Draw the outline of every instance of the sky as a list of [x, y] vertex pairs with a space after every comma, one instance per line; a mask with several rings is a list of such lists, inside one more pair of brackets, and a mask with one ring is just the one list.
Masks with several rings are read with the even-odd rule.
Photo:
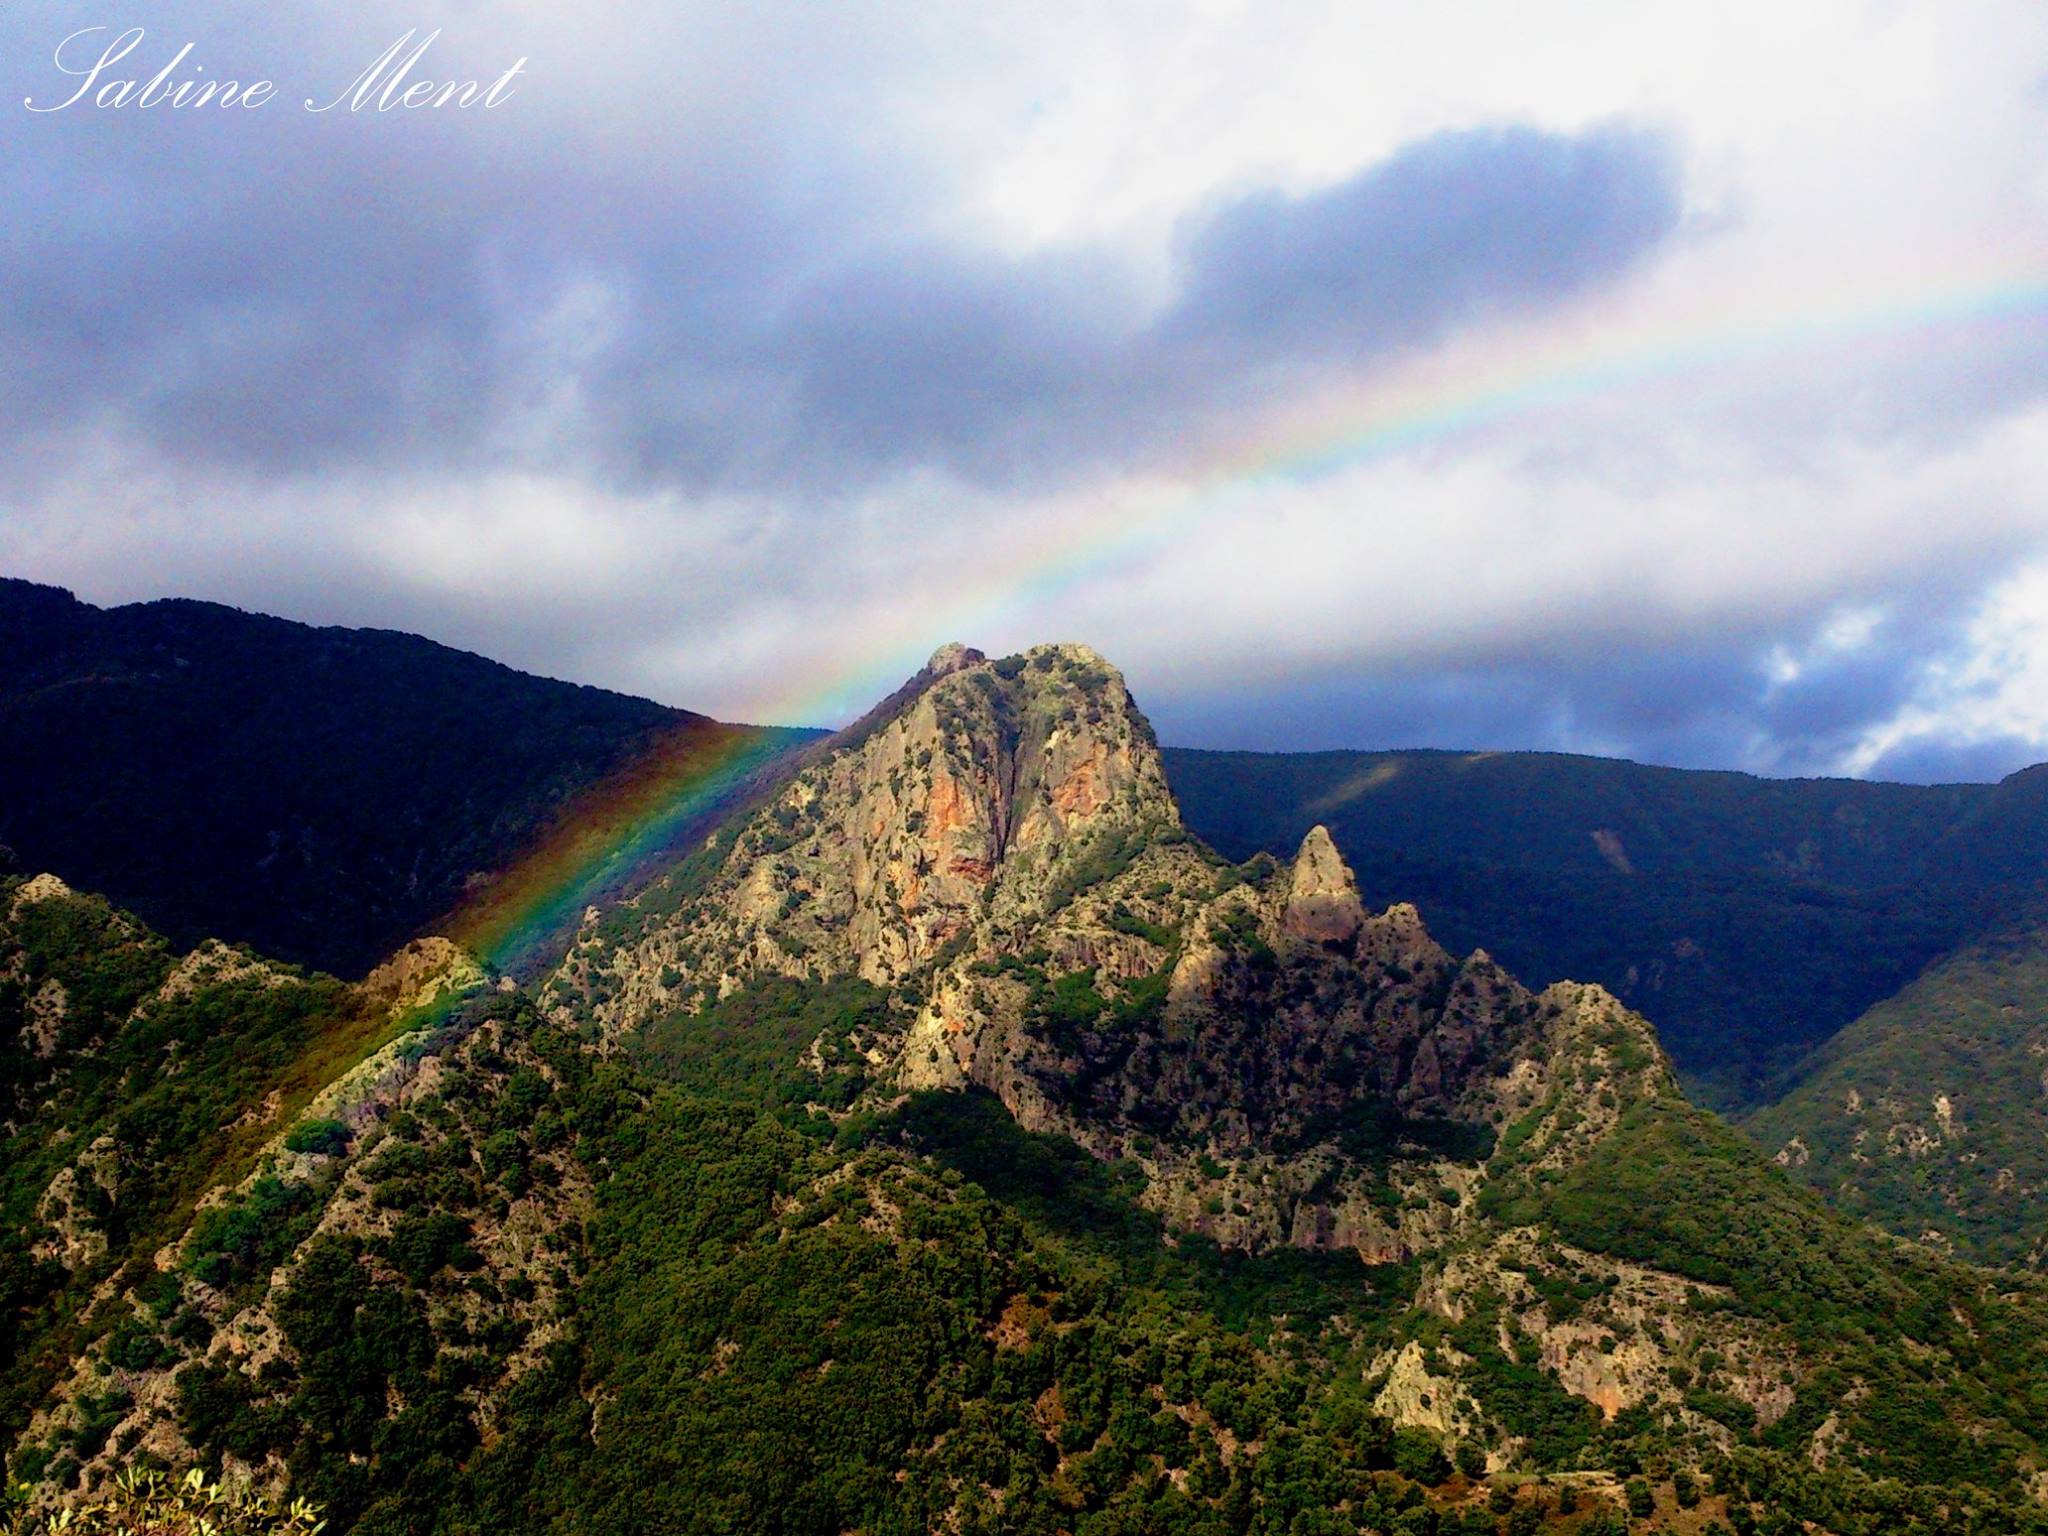
[[[1675, 5], [1182, 0], [553, 5], [537, 0], [361, 0], [346, 7], [14, 3], [0, 18], [0, 569], [107, 603], [190, 595], [313, 622], [403, 628], [531, 669], [736, 719], [837, 725], [954, 638], [995, 653], [1050, 639], [1087, 641], [1119, 665], [1166, 741], [1214, 747], [1543, 747], [1771, 773], [1989, 779], [2048, 756], [2048, 17], [2031, 0]], [[404, 34], [431, 41], [409, 80], [507, 82], [494, 107], [350, 110], [350, 85]], [[256, 108], [96, 105], [102, 86], [166, 77], [275, 83]], [[84, 74], [132, 26], [144, 35], [98, 75]]]

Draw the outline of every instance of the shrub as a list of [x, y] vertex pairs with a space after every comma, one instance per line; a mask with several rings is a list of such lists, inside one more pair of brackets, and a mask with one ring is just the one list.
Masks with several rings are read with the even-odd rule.
[[1647, 1518], [1654, 1513], [1655, 1504], [1654, 1497], [1647, 1483], [1639, 1478], [1630, 1480], [1625, 1486], [1624, 1493], [1630, 1515], [1639, 1519]]
[[1396, 1431], [1393, 1441], [1393, 1461], [1397, 1471], [1414, 1481], [1431, 1485], [1442, 1483], [1450, 1474], [1450, 1464], [1435, 1441], [1422, 1431], [1411, 1427], [1405, 1427]]
[[352, 1138], [351, 1130], [343, 1121], [327, 1118], [303, 1121], [294, 1127], [286, 1136], [285, 1147], [290, 1152], [334, 1156], [346, 1151]]

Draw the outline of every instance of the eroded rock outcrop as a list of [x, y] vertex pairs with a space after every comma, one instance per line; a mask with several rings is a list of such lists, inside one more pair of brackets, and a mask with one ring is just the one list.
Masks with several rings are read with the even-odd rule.
[[[1184, 833], [1151, 732], [1117, 671], [1088, 648], [1063, 644], [993, 661], [965, 647], [945, 647], [891, 706], [813, 756], [766, 807], [728, 834], [716, 872], [694, 895], [650, 891], [621, 942], [617, 920], [589, 927], [553, 982], [564, 1018], [590, 1017], [614, 1037], [771, 977], [856, 978], [893, 991], [903, 1022], [887, 1037], [860, 1041], [879, 1094], [979, 1088], [995, 1094], [1018, 1123], [1144, 1167], [1149, 1200], [1175, 1223], [1235, 1247], [1348, 1247], [1383, 1262], [1439, 1247], [1457, 1225], [1462, 1201], [1431, 1193], [1462, 1188], [1496, 1128], [1556, 1090], [1559, 1063], [1584, 1064], [1588, 1019], [1633, 1020], [1596, 987], [1532, 995], [1481, 951], [1461, 960], [1434, 942], [1413, 905], [1372, 913], [1325, 828], [1312, 828], [1291, 859], [1232, 867]], [[1633, 1021], [1646, 1060], [1664, 1070], [1646, 1025]]]

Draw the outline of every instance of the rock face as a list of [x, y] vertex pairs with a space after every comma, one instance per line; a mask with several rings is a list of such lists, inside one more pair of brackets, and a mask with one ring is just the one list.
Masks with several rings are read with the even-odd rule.
[[1180, 1224], [1241, 1246], [1347, 1246], [1388, 1259], [1440, 1240], [1442, 1208], [1404, 1199], [1403, 1180], [1430, 1189], [1457, 1180], [1499, 1126], [1582, 1062], [1569, 1045], [1590, 1014], [1630, 1021], [1654, 1077], [1665, 1070], [1648, 1029], [1594, 987], [1531, 995], [1482, 952], [1459, 960], [1434, 943], [1411, 905], [1368, 914], [1352, 874], [1323, 827], [1311, 829], [1291, 862], [1230, 866], [1185, 833], [1152, 734], [1118, 672], [1088, 648], [1056, 644], [995, 662], [958, 645], [942, 649], [888, 713], [846, 734], [731, 836], [717, 870], [696, 892], [651, 891], [623, 942], [593, 924], [555, 978], [563, 1013], [586, 1011], [615, 1039], [676, 1010], [700, 1010], [761, 977], [856, 978], [893, 990], [904, 1005], [901, 1030], [865, 1044], [881, 1093], [977, 1087], [993, 1092], [1021, 1124], [1145, 1166], [1152, 1202]]
[[1093, 860], [1111, 860], [1152, 833], [1179, 829], [1153, 737], [1115, 670], [1085, 646], [1046, 646], [995, 664], [961, 646], [938, 651], [902, 708], [798, 774], [770, 808], [745, 827], [708, 893], [677, 921], [653, 928], [627, 953], [602, 958], [615, 983], [599, 1014], [613, 1027], [627, 1028], [673, 998], [643, 986], [645, 974], [673, 968], [687, 977], [685, 990], [702, 996], [761, 972], [817, 977], [852, 973], [883, 986], [903, 981], [977, 925], [1021, 921], [1054, 897], [1062, 882], [1081, 882]]
[[1340, 946], [1350, 943], [1367, 921], [1354, 877], [1323, 826], [1317, 825], [1307, 833], [1290, 874], [1282, 924], [1288, 935], [1309, 942]]

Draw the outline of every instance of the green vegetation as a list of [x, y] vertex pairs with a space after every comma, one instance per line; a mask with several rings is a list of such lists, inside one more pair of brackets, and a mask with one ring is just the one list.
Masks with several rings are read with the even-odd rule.
[[[966, 1531], [1283, 1531], [1342, 1510], [1345, 1530], [1388, 1528], [1405, 1511], [1421, 1513], [1401, 1530], [1444, 1530], [1419, 1489], [1396, 1473], [1396, 1438], [1331, 1371], [1332, 1354], [1353, 1358], [1391, 1286], [1348, 1259], [1228, 1257], [1202, 1245], [1165, 1248], [1156, 1220], [1134, 1206], [1127, 1177], [1055, 1138], [1027, 1136], [984, 1097], [923, 1095], [854, 1145], [828, 1149], [752, 1112], [665, 1090], [614, 1129], [585, 1298], [589, 1373], [607, 1386], [592, 1449], [583, 1449], [555, 1522], [567, 1529], [924, 1532], [957, 1520]], [[1267, 1449], [1251, 1462], [1229, 1448], [1257, 1438]]]
[[1830, 1198], [1838, 1208], [1909, 1237], [1939, 1233], [1964, 1256], [1990, 1263], [2038, 1262], [2048, 1243], [2048, 1107], [2039, 1082], [2048, 1045], [2048, 933], [2030, 926], [1972, 946], [1939, 962], [1905, 990], [1872, 1008], [1816, 1053], [1787, 1097], [1743, 1121], [1743, 1129], [1769, 1154], [1799, 1142], [1787, 1155], [1788, 1171]]
[[[1140, 1203], [1142, 1173], [1021, 1127], [987, 1093], [929, 1093], [848, 1115], [865, 1071], [862, 1039], [901, 1026], [899, 1003], [877, 988], [768, 979], [656, 1024], [627, 1059], [601, 1057], [543, 1023], [523, 994], [482, 993], [447, 1023], [436, 1089], [365, 1129], [280, 1115], [314, 1165], [256, 1179], [194, 1223], [182, 1272], [131, 1271], [125, 1308], [94, 1323], [107, 1375], [63, 1428], [15, 1456], [15, 1473], [58, 1483], [117, 1439], [135, 1372], [169, 1377], [181, 1431], [208, 1461], [277, 1462], [341, 1532], [960, 1531], [1435, 1536], [1622, 1529], [1618, 1502], [1540, 1479], [1576, 1467], [1639, 1483], [1667, 1506], [1725, 1512], [1730, 1531], [1780, 1531], [1799, 1518], [1844, 1536], [1910, 1531], [2041, 1532], [2039, 1512], [2012, 1491], [2044, 1433], [2030, 1353], [2046, 1315], [2036, 1295], [1890, 1244], [1825, 1212], [1711, 1119], [1669, 1100], [1640, 1106], [1584, 1162], [1558, 1172], [1527, 1162], [1540, 1138], [1352, 1110], [1326, 1128], [1366, 1166], [1427, 1153], [1495, 1163], [1482, 1210], [1592, 1252], [1653, 1264], [1699, 1283], [1696, 1306], [1788, 1326], [1820, 1359], [1790, 1411], [1766, 1424], [1705, 1351], [1683, 1379], [1686, 1406], [1730, 1435], [1726, 1449], [1642, 1408], [1605, 1420], [1544, 1368], [1520, 1314], [1482, 1286], [1453, 1318], [1412, 1312], [1421, 1266], [1365, 1266], [1351, 1253], [1241, 1253], [1166, 1226]], [[1395, 1427], [1375, 1409], [1375, 1362], [1409, 1337], [1459, 1358], [1458, 1379], [1511, 1449], [1518, 1473], [1474, 1488], [1487, 1446]], [[288, 1352], [250, 1375], [207, 1356], [211, 1326], [186, 1300], [193, 1282], [253, 1301], [280, 1264], [291, 1279], [268, 1303]], [[1043, 1027], [1103, 1033], [1133, 990], [1024, 955], [987, 968], [1037, 998]], [[585, 1189], [513, 1269], [491, 1235], [520, 1203], [554, 1198], [568, 1182]], [[1603, 1303], [1608, 1287], [1579, 1273], [1531, 1269], [1526, 1277], [1552, 1319]], [[313, 1233], [347, 1169], [378, 1219]], [[1823, 1471], [1808, 1452], [1829, 1413], [1859, 1448]]]
[[[17, 1126], [0, 1146], [0, 1220], [16, 1235], [44, 1232], [45, 1197], [61, 1170], [73, 1169], [67, 1220], [98, 1255], [76, 1274], [31, 1256], [29, 1242], [9, 1242], [0, 1270], [0, 1429], [15, 1429], [78, 1344], [106, 1325], [84, 1309], [96, 1281], [146, 1257], [185, 1229], [198, 1195], [251, 1158], [276, 1125], [253, 1110], [272, 1094], [286, 1114], [376, 1041], [381, 1019], [357, 1015], [353, 993], [331, 978], [303, 975], [226, 951], [182, 989], [155, 997], [173, 962], [163, 942], [95, 897], [64, 895], [18, 905], [0, 928], [0, 963], [10, 975], [0, 986], [0, 1070]], [[38, 1045], [29, 1012], [53, 996], [62, 998], [62, 1023], [48, 1052]], [[0, 880], [0, 912], [10, 906], [21, 882]]]
[[1536, 1466], [1554, 1467], [1579, 1465], [1599, 1438], [1600, 1416], [1591, 1403], [1566, 1391], [1552, 1374], [1539, 1366], [1536, 1348], [1511, 1317], [1505, 1316], [1495, 1297], [1475, 1297], [1465, 1316], [1449, 1332], [1450, 1341], [1473, 1362], [1471, 1374], [1477, 1393], [1508, 1433], [1523, 1439], [1527, 1459]]
[[289, 1536], [293, 1533], [315, 1536], [325, 1524], [317, 1507], [299, 1499], [281, 1505], [252, 1492], [208, 1481], [198, 1468], [175, 1481], [156, 1469], [139, 1467], [123, 1473], [109, 1489], [71, 1510], [48, 1514], [24, 1508], [11, 1512], [0, 1527], [0, 1536], [54, 1536], [74, 1532], [102, 1536]]
[[1175, 931], [1134, 914], [1126, 905], [1119, 903], [1108, 916], [1107, 925], [1112, 931], [1128, 934], [1142, 938], [1164, 950], [1172, 949], [1179, 938]]
[[285, 1138], [285, 1147], [289, 1152], [329, 1156], [338, 1155], [346, 1150], [353, 1138], [345, 1122], [329, 1118], [304, 1121], [292, 1129]]
[[990, 1094], [976, 1092], [915, 1094], [891, 1119], [870, 1131], [874, 1139], [895, 1142], [960, 1175], [1039, 1230], [1116, 1266], [1126, 1284], [1140, 1284], [1185, 1301], [1263, 1342], [1283, 1318], [1288, 1326], [1325, 1325], [1342, 1316], [1355, 1325], [1386, 1314], [1394, 1296], [1404, 1296], [1413, 1275], [1403, 1268], [1371, 1269], [1349, 1254], [1322, 1254], [1289, 1249], [1258, 1257], [1219, 1248], [1200, 1234], [1179, 1234], [1169, 1248], [1161, 1218], [1137, 1205], [1143, 1175], [1130, 1164], [1103, 1164], [1062, 1137], [1024, 1132]]
[[[208, 1283], [252, 1289], [284, 1251], [290, 1255], [290, 1285], [268, 1303], [291, 1354], [252, 1377], [205, 1358], [188, 1359], [173, 1374], [180, 1429], [202, 1453], [257, 1463], [274, 1454], [288, 1464], [293, 1488], [325, 1506], [336, 1526], [363, 1532], [506, 1528], [475, 1513], [497, 1485], [470, 1472], [483, 1455], [479, 1396], [523, 1401], [542, 1378], [508, 1380], [535, 1324], [525, 1306], [540, 1283], [565, 1284], [579, 1259], [575, 1226], [561, 1227], [513, 1273], [488, 1270], [478, 1246], [482, 1227], [505, 1222], [513, 1201], [559, 1186], [583, 1116], [610, 1114], [619, 1078], [541, 1024], [520, 996], [487, 995], [466, 1022], [516, 1049], [516, 1056], [488, 1043], [442, 1074], [440, 1091], [419, 1100], [374, 1137], [364, 1168], [374, 1206], [391, 1214], [384, 1236], [365, 1236], [346, 1228], [313, 1235], [309, 1219], [326, 1197], [322, 1189], [264, 1181], [195, 1232], [187, 1253]], [[223, 1264], [251, 1234], [268, 1246], [244, 1263]], [[553, 1356], [542, 1354], [538, 1373], [558, 1368]]]
[[[866, 1063], [856, 1046], [861, 1037], [886, 1029], [897, 1016], [897, 1006], [888, 993], [854, 977], [822, 985], [785, 978], [764, 976], [697, 1013], [679, 1012], [660, 1018], [641, 1031], [632, 1043], [636, 1057], [654, 1076], [694, 1092], [773, 1108], [824, 1133], [830, 1130], [824, 1111], [845, 1109], [866, 1085]], [[815, 1043], [820, 1074], [803, 1071], [800, 1065]]]
[[[2008, 1487], [2048, 1435], [2048, 1404], [2035, 1343], [2048, 1327], [2048, 1290], [1945, 1262], [1927, 1250], [1890, 1240], [1818, 1205], [1714, 1118], [1680, 1104], [1651, 1103], [1630, 1111], [1620, 1128], [1563, 1177], [1499, 1179], [1482, 1196], [1482, 1209], [1506, 1226], [1539, 1219], [1567, 1243], [1683, 1276], [1706, 1287], [1694, 1304], [1780, 1322], [1825, 1367], [1811, 1380], [1812, 1392], [1762, 1436], [1763, 1444], [1798, 1451], [1830, 1412], [1862, 1447], [1861, 1470], [1923, 1486], [1958, 1482]], [[1738, 1430], [1749, 1416], [1704, 1382], [1689, 1400], [1700, 1411]]]
[[[5, 907], [0, 1088], [20, 1111], [0, 1181], [11, 1472], [57, 1490], [191, 1449], [206, 1470], [257, 1466], [323, 1508], [334, 1532], [808, 1532], [1242, 1536], [1607, 1536], [1647, 1522], [1694, 1536], [2048, 1533], [2032, 1488], [2048, 1446], [2048, 1289], [2027, 1275], [1967, 1269], [1839, 1216], [1674, 1091], [1640, 1022], [1502, 1001], [1418, 941], [1392, 961], [1297, 942], [1272, 916], [1280, 865], [1159, 854], [1157, 827], [1072, 848], [1058, 927], [951, 946], [944, 957], [1010, 1053], [973, 1058], [986, 1090], [911, 1093], [879, 1074], [934, 978], [912, 971], [895, 990], [763, 976], [734, 988], [680, 923], [635, 976], [592, 960], [546, 998], [482, 986], [403, 1039], [374, 1086], [314, 1102], [313, 1090], [421, 1020], [390, 1020], [339, 984], [223, 951], [179, 966], [161, 940], [83, 897]], [[1704, 834], [1671, 804], [1650, 804], [1586, 856], [1639, 892]], [[736, 843], [724, 836], [595, 933], [600, 950], [702, 894]], [[949, 688], [944, 729], [1019, 740], [1004, 682], [1029, 664]], [[818, 816], [784, 800], [728, 831], [749, 856], [796, 867]], [[1788, 879], [1807, 897], [1868, 852], [1840, 817]], [[1077, 720], [1107, 685], [1088, 662], [1039, 659], [1052, 710]], [[672, 1010], [628, 1034], [598, 1033], [595, 991], [620, 984]], [[1207, 942], [1207, 976], [1167, 1006], [1175, 959]], [[824, 887], [795, 877], [763, 909], [792, 916]], [[1189, 900], [1215, 883], [1235, 894], [1191, 921]], [[1162, 1218], [1153, 1202], [1240, 1244], [1236, 1249]], [[1719, 853], [1714, 879], [1749, 880]]]
[[1057, 913], [1068, 905], [1082, 892], [1111, 880], [1124, 873], [1144, 849], [1156, 841], [1158, 828], [1109, 827], [1092, 834], [1069, 860], [1066, 868], [1047, 894], [1044, 907], [1048, 914]]

